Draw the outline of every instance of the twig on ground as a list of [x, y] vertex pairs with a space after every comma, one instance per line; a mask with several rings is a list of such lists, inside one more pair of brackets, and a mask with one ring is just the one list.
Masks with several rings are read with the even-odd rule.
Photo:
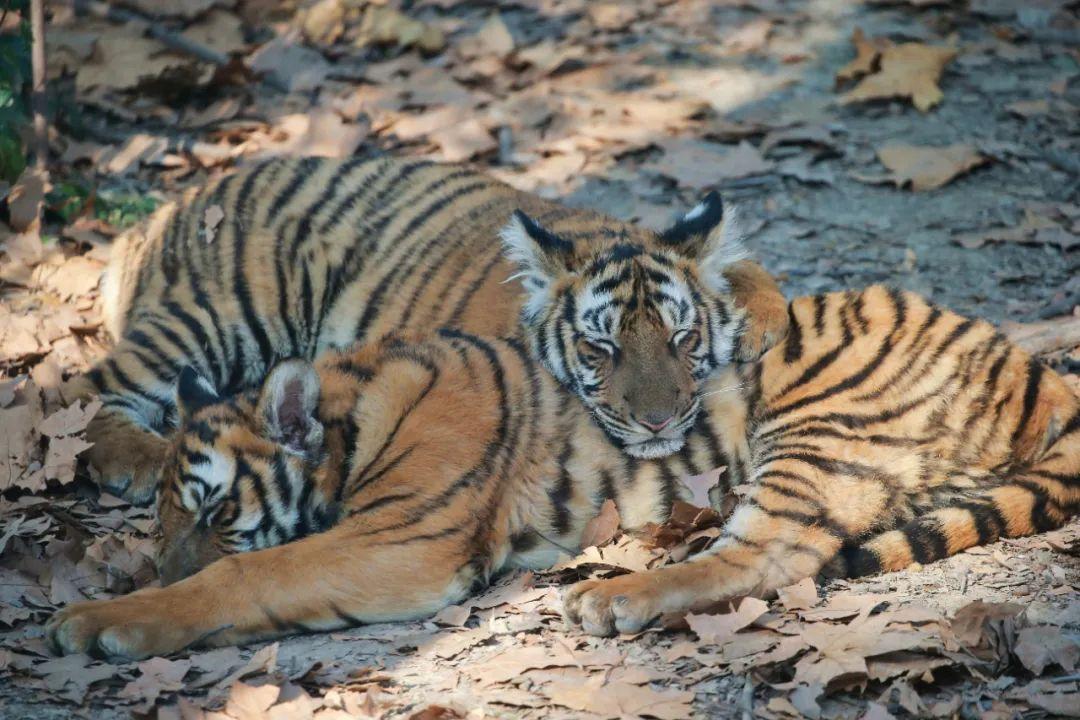
[[32, 64], [32, 88], [31, 103], [33, 119], [35, 165], [39, 171], [44, 171], [48, 165], [48, 127], [46, 117], [46, 74], [44, 0], [31, 0], [30, 11], [32, 38], [31, 60]]

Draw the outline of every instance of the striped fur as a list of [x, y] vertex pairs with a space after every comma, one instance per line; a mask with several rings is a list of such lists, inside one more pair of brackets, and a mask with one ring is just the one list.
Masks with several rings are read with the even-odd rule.
[[[517, 262], [505, 259], [498, 236], [514, 216], [568, 241], [576, 258], [585, 259], [626, 241], [679, 261], [703, 255], [703, 239], [724, 215], [716, 197], [697, 214], [661, 235], [584, 210], [572, 210], [518, 191], [468, 169], [389, 157], [340, 161], [314, 158], [269, 161], [224, 178], [178, 203], [162, 207], [147, 224], [117, 239], [105, 284], [107, 325], [118, 342], [108, 357], [69, 389], [72, 396], [101, 395], [105, 405], [86, 432], [94, 446], [86, 454], [108, 488], [137, 502], [150, 502], [177, 417], [173, 394], [180, 369], [190, 364], [223, 395], [258, 385], [276, 361], [290, 357], [313, 358], [323, 351], [393, 332], [428, 332], [445, 325], [487, 336], [515, 334], [524, 297], [544, 299], [528, 278], [505, 281], [517, 272]], [[708, 253], [706, 281], [721, 287], [732, 283], [754, 326], [738, 352], [752, 358], [781, 334], [788, 321], [776, 286], [761, 267], [720, 251]], [[221, 207], [225, 218], [213, 229], [206, 227], [206, 212]]]
[[[977, 544], [1056, 528], [1080, 507], [1080, 402], [1059, 377], [1009, 343], [990, 326], [934, 307], [915, 295], [876, 288], [798, 299], [791, 303], [789, 335], [755, 364], [724, 367], [705, 383], [695, 424], [680, 452], [660, 459], [635, 459], [613, 444], [593, 411], [538, 365], [522, 342], [488, 340], [451, 330], [421, 343], [395, 340], [323, 358], [315, 368], [293, 361], [274, 371], [261, 390], [223, 405], [194, 384], [180, 394], [189, 419], [174, 443], [160, 513], [166, 537], [164, 568], [175, 577], [204, 568], [171, 586], [64, 610], [51, 621], [48, 635], [60, 649], [130, 657], [166, 652], [194, 643], [222, 644], [369, 621], [421, 617], [460, 599], [506, 567], [546, 567], [562, 549], [576, 549], [584, 526], [606, 498], [614, 499], [627, 528], [662, 519], [683, 489], [676, 478], [726, 464], [729, 483], [750, 485], [714, 547], [686, 563], [606, 580], [581, 582], [565, 595], [567, 617], [594, 634], [639, 630], [661, 613], [684, 610], [702, 602], [771, 590], [822, 570], [860, 575], [934, 560]], [[308, 400], [313, 377], [321, 387], [321, 401]], [[698, 362], [682, 347], [687, 368]]]

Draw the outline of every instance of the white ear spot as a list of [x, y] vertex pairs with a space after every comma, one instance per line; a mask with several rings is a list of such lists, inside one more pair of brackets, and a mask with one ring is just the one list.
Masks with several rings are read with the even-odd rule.
[[684, 215], [683, 220], [686, 221], [691, 221], [701, 216], [707, 210], [707, 203], [701, 202]]

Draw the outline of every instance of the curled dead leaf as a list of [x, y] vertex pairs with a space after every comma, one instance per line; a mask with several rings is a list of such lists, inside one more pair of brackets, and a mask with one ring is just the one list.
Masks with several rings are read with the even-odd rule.
[[[950, 47], [934, 46], [917, 43], [905, 43], [884, 47], [880, 52], [880, 70], [863, 78], [858, 85], [841, 97], [842, 104], [897, 97], [909, 98], [920, 111], [925, 112], [939, 103], [944, 96], [937, 83], [946, 66], [957, 54], [957, 49]], [[856, 68], [845, 68], [849, 72], [855, 72]], [[865, 61], [857, 67], [861, 71]]]
[[909, 185], [914, 191], [923, 191], [939, 188], [958, 176], [989, 161], [971, 145], [958, 144], [942, 147], [895, 144], [880, 148], [877, 152], [879, 160], [892, 172], [890, 178], [898, 188]]

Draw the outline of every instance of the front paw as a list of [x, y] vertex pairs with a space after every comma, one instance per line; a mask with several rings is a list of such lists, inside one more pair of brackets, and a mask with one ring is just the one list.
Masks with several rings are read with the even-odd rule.
[[88, 428], [88, 439], [95, 444], [87, 453], [86, 457], [99, 475], [98, 482], [103, 489], [136, 505], [143, 506], [151, 504], [154, 499], [168, 447], [166, 440], [150, 430], [129, 425], [124, 434], [123, 440], [116, 440], [116, 434], [105, 434], [97, 438]]
[[585, 632], [599, 636], [609, 636], [619, 633], [636, 633], [646, 628], [662, 613], [655, 583], [648, 582], [645, 577], [649, 573], [634, 573], [609, 579], [581, 581], [568, 589], [563, 596], [564, 616], [573, 624], [580, 625]]
[[181, 649], [190, 643], [189, 635], [175, 619], [169, 618], [157, 596], [161, 590], [151, 588], [135, 594], [115, 599], [79, 603], [65, 608], [52, 615], [46, 626], [46, 636], [54, 651], [60, 654], [87, 653], [103, 659], [123, 661], [139, 660], [151, 656], [167, 654]]
[[787, 306], [781, 302], [761, 302], [754, 306], [748, 306], [748, 325], [739, 341], [737, 351], [737, 360], [744, 362], [755, 362], [787, 335], [789, 324], [789, 318]]

